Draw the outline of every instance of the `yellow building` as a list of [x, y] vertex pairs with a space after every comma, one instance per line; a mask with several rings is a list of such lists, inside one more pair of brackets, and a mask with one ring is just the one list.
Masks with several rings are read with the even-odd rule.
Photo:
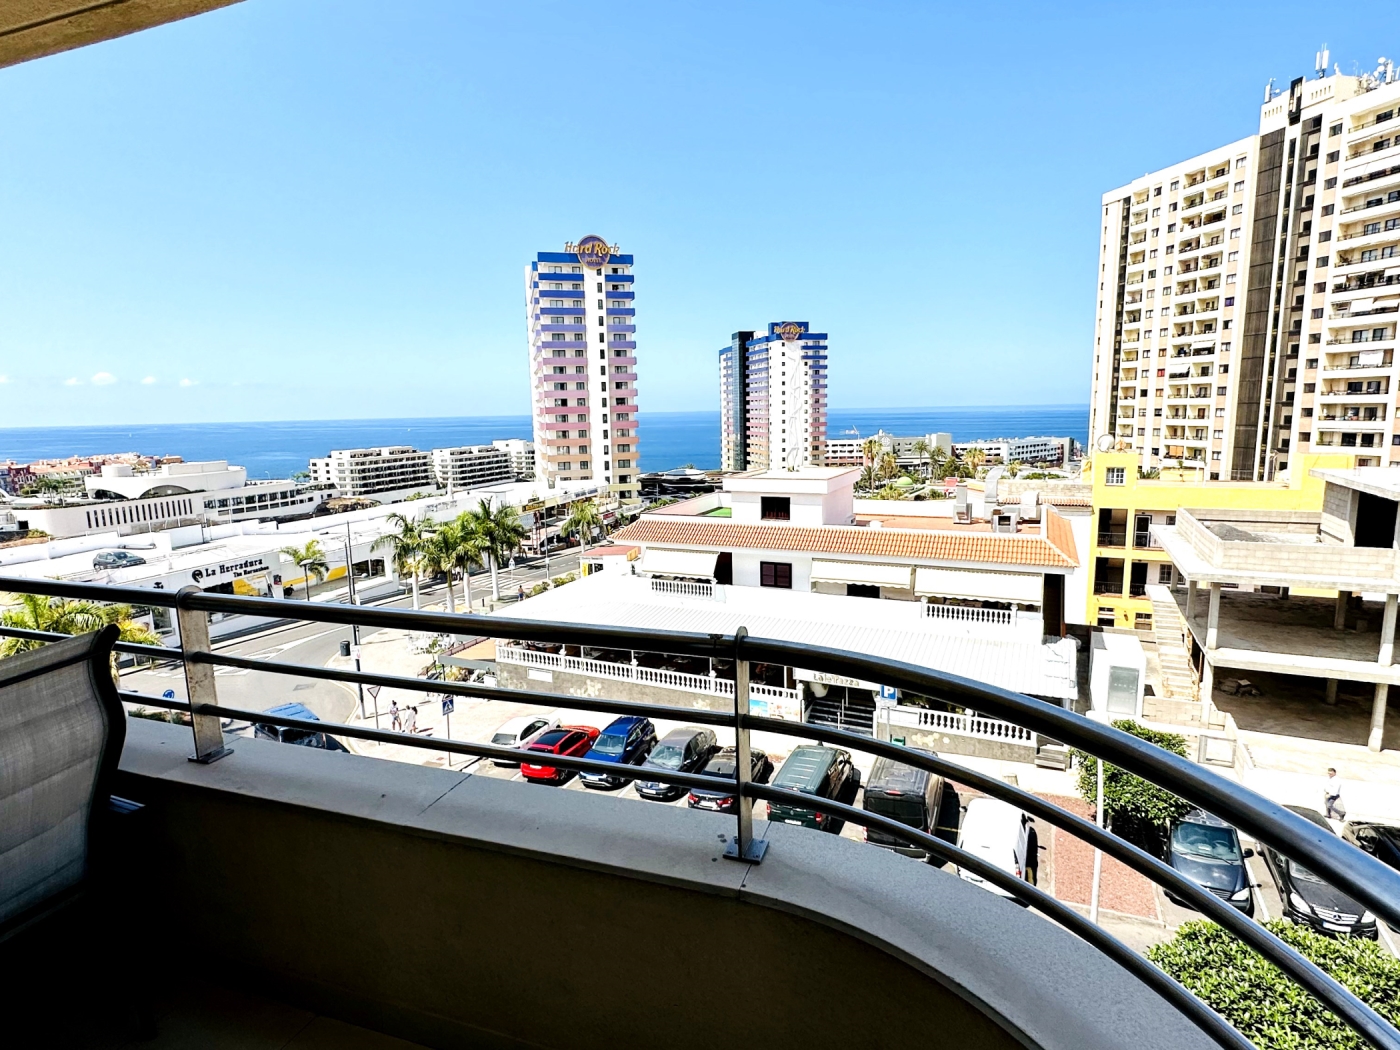
[[1321, 511], [1324, 482], [1310, 476], [1314, 468], [1345, 469], [1352, 467], [1352, 456], [1307, 455], [1295, 457], [1288, 479], [1271, 482], [1228, 482], [1203, 480], [1198, 470], [1164, 471], [1162, 478], [1146, 479], [1138, 477], [1139, 455], [1133, 452], [1098, 452], [1085, 464], [1085, 474], [1092, 477], [1093, 521], [1090, 528], [1089, 593], [1086, 608], [1090, 623], [1101, 627], [1152, 628], [1152, 605], [1145, 592], [1149, 584], [1170, 583], [1173, 569], [1169, 558], [1151, 537], [1151, 524], [1174, 524], [1176, 512], [1180, 507]]

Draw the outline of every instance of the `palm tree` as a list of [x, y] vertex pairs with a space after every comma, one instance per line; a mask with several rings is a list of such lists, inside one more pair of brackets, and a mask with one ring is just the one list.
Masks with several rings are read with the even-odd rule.
[[[43, 597], [30, 594], [18, 595], [18, 604], [0, 615], [0, 623], [7, 627], [72, 635], [96, 631], [110, 623], [118, 626], [121, 640], [143, 644], [161, 645], [159, 636], [143, 624], [134, 620], [132, 607], [124, 604], [105, 605], [94, 602]], [[0, 659], [41, 647], [46, 642], [20, 638], [0, 639]]]
[[329, 571], [329, 564], [318, 540], [312, 539], [303, 547], [289, 546], [280, 549], [280, 553], [289, 557], [305, 571], [304, 579], [307, 600], [310, 601], [310, 587], [313, 576], [318, 583], [323, 582]]
[[892, 452], [883, 450], [879, 453], [874, 465], [875, 476], [882, 481], [891, 479], [898, 475], [899, 470], [896, 458]]
[[916, 458], [920, 461], [928, 461], [930, 457], [931, 447], [925, 438], [919, 437], [913, 442], [911, 449]]
[[973, 446], [966, 451], [962, 457], [963, 462], [970, 471], [972, 476], [976, 476], [978, 470], [986, 459], [986, 451], [979, 447]]
[[1015, 478], [1023, 468], [1022, 462], [1018, 460], [1012, 460], [1007, 466], [1007, 472], [1010, 477]]
[[580, 537], [580, 560], [595, 531], [603, 529], [604, 521], [595, 500], [578, 500], [571, 505], [569, 515], [560, 527], [560, 534], [570, 536], [577, 533]]
[[472, 606], [470, 572], [472, 568], [481, 566], [484, 545], [469, 511], [464, 512], [452, 521], [435, 525], [430, 533], [425, 530], [420, 558], [423, 569], [431, 573], [442, 572], [447, 578], [448, 613], [456, 613], [454, 577], [458, 570], [463, 570], [468, 612]]
[[416, 522], [395, 511], [385, 519], [396, 531], [381, 537], [375, 541], [372, 549], [377, 551], [386, 547], [391, 548], [391, 557], [395, 572], [400, 579], [406, 574], [411, 575], [413, 603], [414, 610], [420, 609], [420, 586], [421, 560], [425, 531], [435, 527], [432, 518], [426, 518], [421, 522]]
[[883, 444], [878, 437], [874, 436], [866, 439], [862, 444], [862, 449], [864, 461], [868, 465], [874, 465], [881, 452], [883, 451]]
[[874, 469], [870, 466], [866, 466], [862, 470], [857, 482], [857, 488], [867, 492], [876, 489], [877, 482]]
[[928, 453], [930, 473], [931, 477], [940, 480], [947, 476], [947, 467], [949, 460], [949, 453], [939, 446], [935, 445], [930, 448]]
[[521, 544], [527, 535], [527, 530], [520, 522], [515, 508], [504, 504], [494, 509], [488, 500], [482, 498], [478, 509], [472, 513], [489, 562], [493, 599], [498, 601], [500, 597], [498, 570], [500, 566]]

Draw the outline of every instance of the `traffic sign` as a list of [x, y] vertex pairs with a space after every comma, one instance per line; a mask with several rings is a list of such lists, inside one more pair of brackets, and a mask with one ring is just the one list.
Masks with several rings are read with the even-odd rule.
[[454, 710], [454, 698], [449, 695], [444, 695], [441, 700], [442, 712], [444, 716], [450, 715]]

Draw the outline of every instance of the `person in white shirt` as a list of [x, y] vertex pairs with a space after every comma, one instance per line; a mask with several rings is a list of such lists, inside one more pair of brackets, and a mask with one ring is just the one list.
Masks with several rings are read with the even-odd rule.
[[1346, 809], [1341, 797], [1342, 791], [1342, 786], [1336, 769], [1329, 767], [1327, 771], [1328, 776], [1324, 786], [1324, 793], [1325, 811], [1327, 818], [1341, 820], [1345, 818]]

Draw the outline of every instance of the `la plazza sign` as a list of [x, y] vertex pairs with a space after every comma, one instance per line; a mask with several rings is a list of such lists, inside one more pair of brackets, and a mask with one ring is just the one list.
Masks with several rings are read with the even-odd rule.
[[610, 245], [600, 237], [590, 235], [577, 242], [567, 242], [563, 250], [568, 253], [575, 253], [585, 267], [592, 270], [601, 270], [608, 262], [612, 255], [620, 254], [620, 248], [617, 244]]

